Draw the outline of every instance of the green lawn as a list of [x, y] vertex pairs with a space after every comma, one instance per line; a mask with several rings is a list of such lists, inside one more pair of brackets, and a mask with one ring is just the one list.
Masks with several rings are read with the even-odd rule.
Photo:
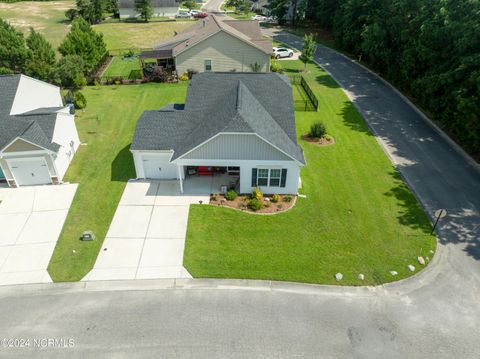
[[52, 44], [54, 48], [58, 47], [68, 32], [69, 28], [64, 15], [65, 11], [71, 8], [75, 7], [75, 1], [71, 0], [62, 0], [58, 1], [31, 2], [0, 3], [0, 17], [6, 20], [11, 24], [26, 34], [28, 34], [29, 28], [32, 27], [44, 35]]
[[[414, 264], [418, 269], [417, 256], [432, 256], [428, 251], [436, 249], [435, 237], [430, 235], [431, 225], [419, 204], [404, 183], [368, 129], [364, 121], [336, 83], [318, 67], [311, 65], [306, 77], [319, 99], [319, 112], [297, 112], [296, 117], [299, 142], [304, 149], [307, 163], [301, 174], [303, 187], [300, 192], [308, 198], [299, 198], [295, 207], [289, 212], [272, 216], [252, 215], [228, 209], [204, 205], [192, 205], [190, 211], [184, 263], [189, 272], [195, 277], [266, 279], [331, 284], [336, 283], [334, 276], [338, 271], [344, 274], [341, 284], [374, 284], [387, 282], [409, 276], [407, 264]], [[300, 139], [301, 135], [307, 133], [311, 123], [320, 120], [326, 124], [329, 133], [335, 137], [336, 144], [328, 147], [318, 147]], [[295, 73], [304, 66], [298, 61], [285, 61], [281, 64], [288, 69], [287, 73]], [[366, 276], [362, 283], [356, 279], [360, 272]], [[396, 270], [399, 276], [391, 277], [389, 270]]]
[[[78, 281], [92, 268], [114, 214], [127, 180], [135, 177], [132, 155], [129, 150], [136, 122], [143, 111], [149, 109], [157, 109], [166, 104], [174, 102], [184, 102], [188, 83], [179, 84], [150, 84], [95, 87], [87, 87], [82, 91], [87, 98], [88, 104], [86, 111], [77, 113], [76, 122], [82, 143], [66, 175], [65, 180], [80, 184], [49, 266], [48, 271], [54, 281]], [[92, 230], [98, 238], [92, 242], [83, 242], [78, 239], [81, 234], [86, 229]]]
[[105, 41], [109, 50], [120, 49], [134, 49], [151, 48], [157, 42], [168, 39], [173, 36], [175, 31], [179, 32], [193, 25], [195, 21], [175, 21], [171, 21], [142, 23], [144, 22], [125, 22], [105, 23], [92, 26], [95, 30], [103, 33]]
[[254, 16], [257, 14], [254, 12], [242, 13], [238, 12], [234, 12], [232, 13], [228, 13], [228, 16], [238, 20], [250, 20], [252, 16]]
[[102, 75], [102, 78], [109, 77], [120, 76], [126, 79], [136, 79], [141, 78], [141, 69], [140, 64], [138, 58], [124, 58], [121, 56], [114, 56], [112, 61]]
[[[71, 0], [60, 0], [58, 1], [31, 1], [11, 3], [0, 3], [0, 17], [8, 21], [27, 35], [30, 27], [31, 27], [43, 34], [49, 42], [51, 42], [55, 49], [60, 45], [69, 30], [69, 23], [64, 15], [65, 11], [75, 7], [75, 1]], [[174, 35], [174, 31], [181, 31], [193, 25], [194, 21], [185, 20], [179, 21], [163, 19], [153, 19], [149, 23], [113, 20], [97, 25], [92, 26], [95, 30], [103, 33], [105, 41], [109, 50], [115, 49], [146, 48], [151, 48], [155, 42], [164, 40]]]

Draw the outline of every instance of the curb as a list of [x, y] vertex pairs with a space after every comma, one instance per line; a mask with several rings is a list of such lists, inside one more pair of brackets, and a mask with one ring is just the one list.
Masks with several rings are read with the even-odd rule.
[[441, 246], [426, 267], [410, 277], [396, 281], [376, 286], [349, 286], [313, 284], [264, 280], [230, 279], [157, 279], [94, 281], [54, 283], [26, 284], [0, 286], [0, 298], [22, 296], [36, 296], [57, 294], [122, 291], [149, 291], [170, 290], [177, 291], [194, 290], [229, 291], [233, 290], [272, 293], [283, 293], [299, 295], [304, 295], [357, 298], [391, 296], [400, 297], [407, 296], [412, 292], [431, 284], [433, 279], [440, 275], [439, 263], [444, 254], [444, 246]]

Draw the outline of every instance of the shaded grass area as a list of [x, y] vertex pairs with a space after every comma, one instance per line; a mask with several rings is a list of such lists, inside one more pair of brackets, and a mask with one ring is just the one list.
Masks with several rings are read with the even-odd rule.
[[102, 75], [102, 78], [111, 77], [121, 76], [125, 79], [137, 79], [141, 78], [141, 69], [140, 64], [138, 58], [125, 58], [122, 56], [114, 56], [112, 61]]
[[[87, 111], [77, 113], [76, 123], [82, 143], [66, 175], [65, 180], [74, 183], [79, 183], [78, 189], [49, 266], [48, 271], [54, 281], [74, 281], [82, 279], [93, 266], [114, 214], [127, 180], [135, 177], [133, 161], [129, 148], [133, 135], [136, 122], [143, 111], [149, 109], [157, 109], [168, 103], [184, 102], [187, 87], [187, 83], [173, 84], [151, 84], [98, 87], [88, 87], [82, 90], [88, 101]], [[78, 239], [84, 230], [93, 230], [97, 239], [91, 242], [83, 242]]]
[[[421, 207], [381, 149], [362, 118], [337, 84], [317, 66], [309, 65], [308, 72], [304, 76], [319, 99], [319, 112], [296, 112], [298, 141], [304, 150], [307, 163], [301, 173], [303, 188], [299, 191], [308, 198], [299, 198], [296, 205], [291, 211], [273, 216], [259, 216], [206, 205], [192, 205], [190, 211], [184, 263], [189, 272], [196, 277], [264, 279], [333, 284], [335, 273], [340, 272], [345, 276], [341, 284], [357, 285], [383, 283], [411, 276], [406, 266], [413, 263], [418, 269], [417, 256], [431, 257], [436, 245], [434, 236], [430, 235], [431, 225]], [[335, 136], [336, 144], [326, 147], [312, 145], [300, 139], [301, 135], [307, 133], [311, 124], [319, 119], [325, 123], [329, 134]], [[300, 61], [284, 61], [283, 65], [288, 73], [297, 73], [304, 67]], [[357, 278], [360, 272], [366, 276], [362, 283]], [[395, 278], [390, 275], [390, 269], [399, 272]]]

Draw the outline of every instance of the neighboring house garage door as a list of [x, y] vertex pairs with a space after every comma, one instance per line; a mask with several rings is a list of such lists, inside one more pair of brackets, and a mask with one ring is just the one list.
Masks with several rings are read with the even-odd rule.
[[8, 162], [16, 182], [17, 186], [22, 186], [33, 185], [46, 184], [51, 183], [51, 179], [46, 162], [43, 158], [38, 159], [21, 160], [23, 161], [13, 160], [9, 160]]
[[145, 176], [145, 178], [150, 179], [173, 179], [177, 178], [177, 167], [169, 162], [171, 155], [169, 152], [168, 154], [142, 154], [142, 160]]

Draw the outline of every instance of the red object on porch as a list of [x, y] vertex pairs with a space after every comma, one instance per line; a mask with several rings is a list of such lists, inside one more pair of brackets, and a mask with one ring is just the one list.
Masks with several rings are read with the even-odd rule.
[[197, 168], [197, 174], [200, 176], [213, 176], [214, 174], [213, 169], [210, 167], [204, 166], [200, 166], [198, 167]]

